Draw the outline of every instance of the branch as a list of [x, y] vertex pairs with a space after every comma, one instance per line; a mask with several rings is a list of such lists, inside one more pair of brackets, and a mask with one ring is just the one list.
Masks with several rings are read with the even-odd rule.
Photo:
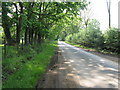
[[108, 14], [110, 11], [110, 0], [109, 2], [106, 0], [107, 6]]
[[56, 15], [45, 14], [41, 14], [33, 11], [31, 12], [37, 15], [46, 16], [44, 15], [49, 16], [54, 16]]
[[49, 3], [48, 3], [45, 8], [44, 11], [46, 11], [49, 5]]

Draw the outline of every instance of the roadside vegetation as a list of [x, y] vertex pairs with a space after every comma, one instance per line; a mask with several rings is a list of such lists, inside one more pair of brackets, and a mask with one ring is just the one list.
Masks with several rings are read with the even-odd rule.
[[[70, 25], [65, 25], [65, 29], [63, 28], [62, 30], [64, 31], [60, 32], [62, 34], [59, 34], [59, 40], [61, 40], [73, 45], [83, 48], [91, 50], [95, 50], [102, 53], [106, 54], [110, 54], [117, 55], [119, 56], [120, 52], [119, 50], [120, 46], [118, 45], [120, 45], [120, 41], [119, 37], [120, 33], [119, 29], [113, 27], [109, 28], [103, 32], [100, 29], [100, 23], [96, 20], [95, 19], [89, 20], [89, 23], [87, 24], [87, 28], [82, 26], [84, 26], [84, 24], [79, 25], [74, 23], [74, 19], [72, 24]], [[80, 22], [81, 21], [77, 22], [77, 23], [81, 23]], [[77, 27], [79, 28], [74, 28]]]
[[87, 0], [83, 0], [79, 2], [2, 2], [2, 12], [0, 12], [1, 17], [2, 19], [2, 23], [0, 23], [0, 41], [2, 41], [1, 45], [0, 43], [0, 48], [2, 48], [2, 72], [3, 88], [34, 88], [39, 78], [44, 72], [47, 66], [50, 62], [51, 58], [54, 54], [54, 50], [56, 49], [57, 45], [57, 41], [54, 40], [61, 40], [76, 46], [88, 49], [93, 49], [101, 51], [108, 51], [114, 53], [120, 53], [118, 49], [119, 47], [120, 49], [120, 39], [118, 38], [120, 34], [120, 31], [116, 28], [109, 27], [109, 29], [104, 32], [103, 33], [100, 29], [100, 23], [96, 19], [84, 18], [85, 16], [82, 15], [84, 11], [87, 11], [87, 7], [91, 4]]
[[54, 52], [57, 46], [57, 41], [52, 41], [54, 42], [46, 42], [41, 45], [25, 46], [23, 50], [16, 51], [18, 50], [12, 46], [8, 46], [7, 48], [8, 52], [7, 50], [7, 55], [6, 59], [3, 60], [3, 69], [2, 67], [3, 71], [3, 88], [34, 88], [37, 83], [38, 80], [42, 74], [43, 74], [51, 60], [51, 58], [54, 54]]
[[2, 16], [2, 23], [0, 23], [3, 27], [0, 27], [0, 35], [2, 43], [1, 43], [0, 47], [2, 47], [2, 74], [3, 88], [34, 88], [37, 83], [38, 79], [39, 79], [46, 69], [46, 68], [50, 62], [51, 58], [54, 54], [54, 50], [56, 49], [57, 45], [57, 41], [54, 41], [58, 39], [58, 34], [61, 30], [53, 28], [57, 25], [62, 22], [66, 20], [66, 22], [68, 18], [72, 20], [73, 17], [77, 17], [79, 15], [79, 11], [85, 9], [89, 3], [88, 2], [83, 0], [84, 1], [78, 2], [2, 2], [2, 12], [0, 13]]

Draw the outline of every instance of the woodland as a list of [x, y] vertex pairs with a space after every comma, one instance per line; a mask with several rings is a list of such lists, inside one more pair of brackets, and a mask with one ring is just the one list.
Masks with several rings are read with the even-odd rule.
[[119, 38], [120, 32], [118, 28], [108, 26], [108, 30], [107, 28], [103, 33], [100, 29], [100, 24], [98, 20], [89, 18], [83, 11], [87, 11], [90, 3], [86, 0], [82, 0], [79, 2], [2, 2], [2, 6], [1, 15], [2, 22], [0, 28], [0, 34], [1, 40], [2, 42], [0, 46], [2, 49], [2, 74], [3, 88], [34, 88], [38, 79], [44, 72], [47, 66], [50, 62], [51, 58], [54, 54], [55, 49], [59, 46], [57, 46], [57, 41], [65, 41], [65, 42], [78, 45], [83, 48], [95, 49], [102, 52], [106, 52], [117, 55], [120, 54], [120, 40]]

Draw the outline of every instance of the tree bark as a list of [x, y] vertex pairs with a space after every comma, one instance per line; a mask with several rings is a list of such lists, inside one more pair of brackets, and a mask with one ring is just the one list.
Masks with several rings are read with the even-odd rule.
[[[25, 43], [26, 45], [29, 41], [30, 44], [31, 40], [31, 29], [29, 25], [29, 22], [27, 28], [26, 26], [25, 37]], [[32, 9], [34, 5], [34, 2], [30, 2], [28, 8], [28, 12], [27, 16], [28, 22], [31, 18], [32, 14]], [[27, 39], [27, 37], [28, 37], [28, 38]]]
[[22, 24], [21, 26], [22, 22], [22, 16], [21, 16], [23, 13], [23, 6], [21, 2], [19, 2], [20, 10], [20, 19], [18, 16], [18, 7], [16, 3], [13, 3], [16, 9], [16, 19], [18, 22], [16, 24], [16, 43], [19, 44], [20, 42], [20, 34], [21, 28]]
[[33, 29], [35, 28], [32, 28], [31, 35], [31, 42], [29, 43], [33, 44], [33, 40], [34, 30]]
[[28, 27], [26, 27], [25, 32], [25, 44], [28, 44], [28, 38], [27, 40], [28, 34]]
[[11, 36], [10, 29], [9, 17], [7, 15], [7, 10], [6, 3], [4, 2], [2, 2], [2, 24], [4, 31], [7, 42], [7, 45], [15, 45], [15, 42]]
[[36, 45], [37, 41], [37, 32], [35, 32], [34, 38], [34, 42]]
[[111, 28], [111, 0], [109, 0], [109, 2], [106, 0], [107, 2], [107, 8], [109, 16], [109, 28]]
[[41, 41], [41, 36], [39, 32], [38, 34], [38, 42], [40, 45]]

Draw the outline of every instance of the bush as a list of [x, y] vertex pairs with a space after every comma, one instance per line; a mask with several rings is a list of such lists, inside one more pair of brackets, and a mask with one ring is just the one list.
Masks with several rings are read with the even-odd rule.
[[104, 34], [105, 42], [105, 49], [115, 52], [118, 52], [118, 50], [120, 43], [119, 34], [120, 36], [120, 31], [116, 28], [110, 28], [112, 29], [108, 29]]
[[73, 41], [71, 41], [72, 39], [72, 34], [68, 35], [65, 39], [66, 41], [71, 42]]
[[120, 30], [116, 28], [113, 28], [106, 30], [107, 31], [103, 34], [100, 29], [100, 24], [97, 20], [93, 19], [94, 20], [89, 21], [87, 28], [80, 28], [78, 32], [76, 33], [77, 32], [73, 32], [73, 33], [68, 35], [65, 39], [67, 41], [71, 43], [79, 44], [84, 46], [86, 47], [99, 49], [106, 50], [114, 52], [118, 52], [119, 53], [120, 51], [117, 49], [120, 48]]
[[104, 39], [101, 31], [99, 30], [82, 30], [78, 33], [76, 33], [72, 35], [70, 35], [66, 37], [66, 41], [74, 43], [83, 45], [89, 47], [100, 48], [98, 49], [102, 48], [104, 41]]
[[83, 45], [89, 47], [97, 48], [98, 49], [102, 48], [104, 41], [103, 35], [101, 31], [100, 30], [99, 26], [99, 22], [95, 20], [92, 20], [88, 25], [87, 29], [82, 29], [77, 33], [72, 34], [71, 36], [71, 34], [66, 37], [66, 41], [74, 43]]

